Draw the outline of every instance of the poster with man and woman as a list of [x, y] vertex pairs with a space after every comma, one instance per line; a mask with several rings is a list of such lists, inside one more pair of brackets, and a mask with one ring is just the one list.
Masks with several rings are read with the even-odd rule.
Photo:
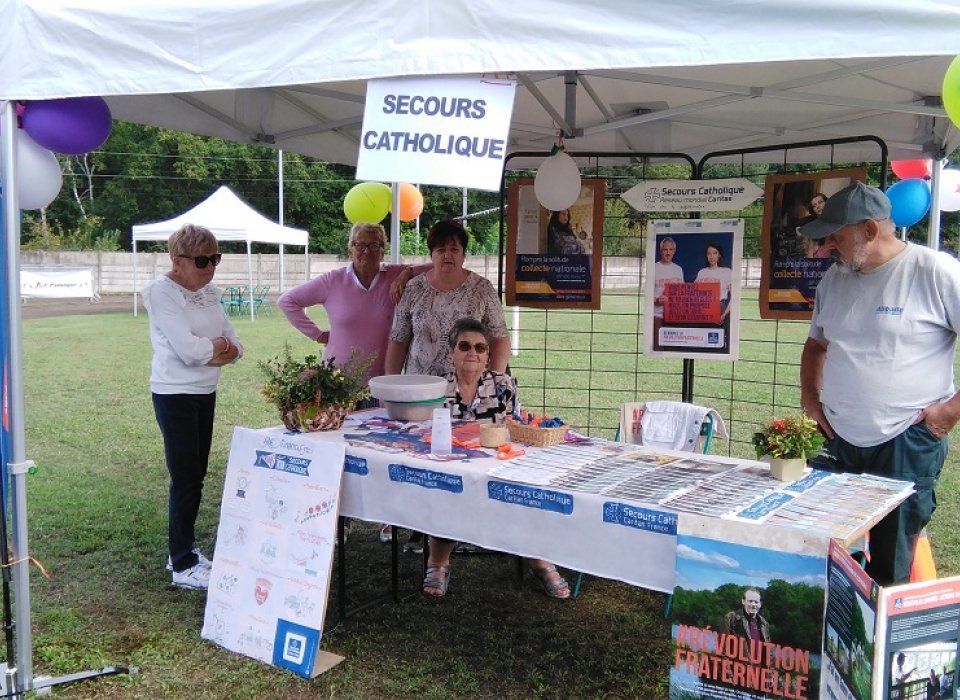
[[833, 263], [829, 248], [800, 234], [798, 229], [818, 217], [829, 197], [856, 180], [865, 181], [866, 167], [841, 170], [767, 176], [764, 200], [764, 216], [761, 234], [761, 273], [760, 314], [763, 319], [784, 319], [807, 320], [811, 319], [816, 287], [825, 272]]
[[675, 355], [691, 358], [737, 360], [739, 351], [739, 322], [743, 219], [657, 220], [648, 222], [644, 314], [644, 349], [646, 354], [657, 356]]

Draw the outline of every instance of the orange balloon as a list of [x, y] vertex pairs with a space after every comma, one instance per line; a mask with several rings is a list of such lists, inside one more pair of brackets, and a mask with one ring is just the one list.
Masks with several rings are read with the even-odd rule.
[[408, 222], [413, 221], [419, 217], [423, 210], [424, 206], [423, 196], [417, 187], [409, 183], [399, 183], [399, 217], [402, 222]]

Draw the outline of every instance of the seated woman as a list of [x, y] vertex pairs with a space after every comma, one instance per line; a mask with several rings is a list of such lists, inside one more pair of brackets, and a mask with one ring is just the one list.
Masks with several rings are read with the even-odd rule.
[[[503, 423], [506, 417], [519, 410], [514, 380], [508, 375], [488, 369], [491, 334], [483, 323], [471, 318], [463, 318], [454, 323], [448, 337], [453, 371], [447, 375], [448, 382], [445, 405], [450, 408], [453, 419]], [[451, 575], [450, 558], [456, 543], [452, 540], [432, 536], [428, 538], [429, 554], [423, 588], [424, 593], [437, 597], [445, 595]], [[545, 560], [529, 559], [528, 567], [549, 597], [564, 599], [570, 597], [570, 587], [554, 566]]]

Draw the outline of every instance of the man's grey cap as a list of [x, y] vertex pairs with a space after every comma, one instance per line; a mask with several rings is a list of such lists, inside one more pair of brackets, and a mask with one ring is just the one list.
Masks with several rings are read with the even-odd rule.
[[799, 228], [801, 234], [813, 240], [822, 240], [847, 225], [861, 223], [869, 219], [880, 221], [891, 218], [891, 205], [889, 199], [881, 190], [857, 181], [828, 198], [821, 214], [818, 218]]

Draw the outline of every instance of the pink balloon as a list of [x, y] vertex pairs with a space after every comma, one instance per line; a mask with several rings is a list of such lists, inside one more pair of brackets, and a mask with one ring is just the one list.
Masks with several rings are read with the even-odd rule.
[[932, 167], [933, 163], [932, 159], [920, 159], [916, 160], [907, 160], [891, 161], [891, 168], [896, 176], [902, 180], [918, 178], [929, 178], [932, 173]]
[[97, 149], [108, 138], [112, 125], [112, 118], [108, 105], [101, 97], [82, 97], [50, 100], [30, 101], [26, 105], [22, 121], [23, 127], [38, 144], [52, 151], [65, 154], [78, 155]]

